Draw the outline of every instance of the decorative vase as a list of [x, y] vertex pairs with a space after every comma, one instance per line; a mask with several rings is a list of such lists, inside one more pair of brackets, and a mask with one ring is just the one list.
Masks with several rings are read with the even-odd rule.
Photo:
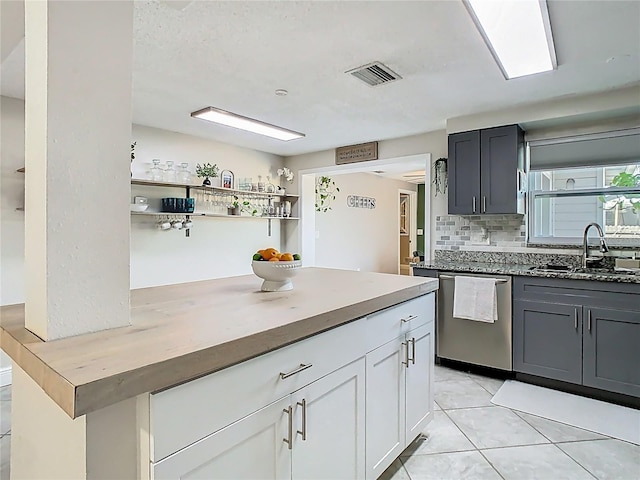
[[205, 177], [205, 179], [203, 181], [202, 186], [211, 186], [211, 182], [209, 178], [210, 177]]
[[236, 206], [234, 207], [228, 207], [228, 215], [232, 215], [239, 216], [240, 214], [240, 206]]

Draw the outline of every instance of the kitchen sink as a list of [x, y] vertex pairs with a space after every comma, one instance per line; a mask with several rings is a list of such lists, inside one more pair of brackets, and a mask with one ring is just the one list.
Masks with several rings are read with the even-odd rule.
[[574, 267], [563, 265], [559, 265], [547, 264], [545, 265], [541, 265], [530, 267], [530, 270], [542, 271], [565, 272], [571, 272], [576, 271]]

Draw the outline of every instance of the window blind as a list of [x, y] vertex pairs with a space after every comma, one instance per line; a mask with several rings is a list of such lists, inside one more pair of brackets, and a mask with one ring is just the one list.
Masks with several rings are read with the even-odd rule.
[[640, 163], [640, 128], [629, 129], [585, 135], [534, 141], [529, 141], [529, 170], [543, 170], [555, 168], [614, 165]]

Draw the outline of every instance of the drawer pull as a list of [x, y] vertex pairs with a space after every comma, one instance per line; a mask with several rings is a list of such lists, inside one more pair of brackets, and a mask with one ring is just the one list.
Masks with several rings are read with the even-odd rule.
[[302, 401], [301, 402], [297, 402], [297, 405], [302, 407], [302, 423], [301, 421], [302, 427], [301, 425], [302, 430], [297, 430], [297, 434], [299, 434], [302, 436], [302, 440], [306, 442], [306, 427], [307, 423], [306, 414], [306, 399], [302, 399]]
[[288, 414], [288, 436], [287, 438], [283, 438], [283, 441], [288, 444], [288, 449], [291, 450], [292, 448], [292, 417], [293, 409], [290, 405], [287, 409], [283, 409], [283, 412]]
[[477, 197], [473, 196], [472, 205], [472, 213], [476, 214], [476, 198]]
[[405, 318], [401, 318], [401, 322], [409, 322], [414, 319], [417, 318], [417, 315], [409, 315], [409, 316]]
[[300, 366], [294, 370], [290, 372], [286, 373], [280, 372], [280, 375], [279, 373], [281, 379], [285, 379], [289, 377], [298, 373], [302, 372], [302, 371], [312, 367], [312, 364], [300, 364]]
[[486, 213], [486, 196], [483, 196], [483, 205], [482, 209], [483, 213]]
[[405, 361], [402, 361], [402, 363], [407, 369], [409, 366], [409, 360], [410, 362], [409, 355], [409, 349], [408, 342], [402, 342], [402, 344], [401, 345], [405, 347]]
[[588, 330], [590, 333], [591, 329], [591, 311], [589, 308], [588, 313]]
[[[407, 360], [410, 360], [412, 364], [415, 364], [415, 341], [415, 337], [412, 338], [412, 339], [407, 342], [408, 343], [410, 342], [412, 346], [412, 355], [410, 359]], [[407, 349], [408, 351], [408, 347], [407, 345]]]
[[574, 312], [574, 327], [577, 331], [578, 327], [578, 309], [576, 308]]
[[[440, 279], [447, 279], [445, 280], [455, 279], [455, 276], [451, 275], [447, 275], [441, 274], [437, 277]], [[498, 279], [500, 278], [496, 279], [496, 284], [501, 284], [506, 283], [509, 281], [506, 279]], [[464, 275], [464, 273], [461, 274]]]

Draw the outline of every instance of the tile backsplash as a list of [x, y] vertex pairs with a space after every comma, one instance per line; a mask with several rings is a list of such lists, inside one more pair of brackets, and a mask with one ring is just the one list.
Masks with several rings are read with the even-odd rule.
[[521, 215], [503, 215], [469, 216], [443, 215], [436, 218], [435, 250], [445, 250], [498, 251], [502, 252], [509, 251], [529, 251], [526, 247], [526, 232], [525, 217]]

